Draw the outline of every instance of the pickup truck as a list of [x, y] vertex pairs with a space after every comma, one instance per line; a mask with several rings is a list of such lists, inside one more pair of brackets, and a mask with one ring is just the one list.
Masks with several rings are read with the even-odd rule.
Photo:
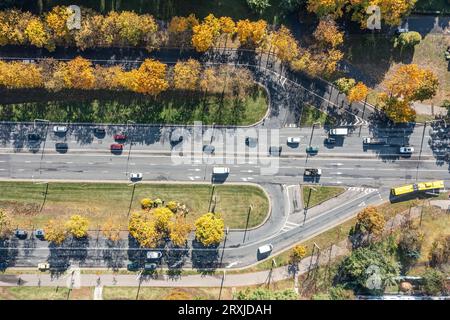
[[378, 145], [383, 145], [388, 143], [387, 138], [376, 138], [367, 137], [363, 138], [363, 144]]

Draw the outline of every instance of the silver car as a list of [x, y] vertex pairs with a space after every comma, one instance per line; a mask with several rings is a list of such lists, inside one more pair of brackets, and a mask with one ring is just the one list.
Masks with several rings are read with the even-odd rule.
[[54, 126], [53, 128], [53, 132], [56, 133], [66, 133], [68, 129], [67, 126]]

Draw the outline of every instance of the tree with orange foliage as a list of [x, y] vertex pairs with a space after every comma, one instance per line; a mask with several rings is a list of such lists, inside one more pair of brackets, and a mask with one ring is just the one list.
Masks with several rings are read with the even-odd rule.
[[388, 80], [386, 86], [389, 92], [394, 96], [403, 98], [403, 99], [412, 101], [419, 100], [421, 101], [432, 98], [436, 93], [439, 85], [438, 77], [430, 70], [420, 68], [417, 64], [409, 64], [407, 65], [403, 65], [397, 68], [392, 76]]
[[360, 101], [365, 99], [368, 93], [368, 89], [366, 85], [365, 86], [362, 82], [358, 82], [355, 86], [350, 89], [347, 96], [349, 103], [351, 103], [356, 101]]
[[40, 69], [37, 65], [33, 64], [27, 64], [20, 62], [6, 62], [0, 61], [0, 87], [2, 86], [11, 89], [33, 88], [37, 88], [42, 87], [44, 83], [42, 74]]
[[407, 100], [393, 96], [389, 96], [382, 92], [379, 96], [380, 104], [381, 108], [388, 118], [392, 120], [395, 123], [399, 123], [414, 122], [416, 114], [415, 110], [411, 106], [411, 101]]
[[184, 90], [197, 90], [200, 74], [200, 63], [196, 60], [190, 59], [184, 62], [178, 61], [174, 68], [174, 74], [173, 78], [174, 84], [175, 89]]
[[174, 245], [180, 247], [186, 245], [187, 240], [189, 233], [193, 230], [193, 226], [187, 222], [185, 218], [181, 216], [177, 216], [176, 218], [169, 223], [169, 235], [170, 239]]
[[357, 222], [355, 227], [357, 231], [370, 234], [377, 235], [381, 235], [384, 229], [385, 224], [385, 220], [383, 214], [377, 210], [377, 208], [373, 206], [369, 206], [360, 212], [359, 212], [357, 216]]
[[72, 89], [82, 89], [86, 90], [93, 89], [95, 85], [94, 69], [90, 61], [81, 57], [78, 57], [66, 63], [61, 63], [55, 73], [55, 76], [59, 78], [64, 82], [65, 88]]
[[220, 35], [221, 27], [220, 21], [212, 14], [210, 14], [206, 17], [205, 17], [202, 23], [198, 25], [193, 27], [192, 43], [195, 49], [199, 52], [204, 52], [208, 50], [213, 47], [219, 35]]
[[289, 29], [282, 25], [279, 30], [274, 33], [272, 40], [272, 44], [275, 49], [275, 53], [278, 58], [283, 62], [290, 62], [299, 55], [299, 47], [297, 42], [291, 33]]
[[263, 20], [259, 20], [255, 22], [252, 22], [247, 19], [245, 20], [239, 20], [236, 25], [236, 31], [241, 45], [247, 45], [251, 47], [257, 47], [261, 43], [263, 39], [267, 34], [267, 22]]
[[164, 91], [168, 89], [169, 85], [166, 79], [167, 65], [158, 61], [151, 59], [146, 59], [141, 65], [138, 70], [133, 70], [124, 74], [123, 76], [125, 81], [123, 81], [127, 87], [133, 91], [140, 93], [147, 94], [155, 96]]
[[229, 17], [221, 17], [219, 18], [220, 28], [220, 32], [225, 35], [225, 43], [224, 47], [228, 46], [227, 45], [228, 38], [231, 36], [233, 36], [236, 31], [236, 23]]
[[321, 19], [315, 31], [314, 32], [314, 36], [321, 46], [334, 48], [338, 46], [343, 43], [344, 37], [343, 32], [339, 31], [339, 30], [334, 20], [329, 18]]

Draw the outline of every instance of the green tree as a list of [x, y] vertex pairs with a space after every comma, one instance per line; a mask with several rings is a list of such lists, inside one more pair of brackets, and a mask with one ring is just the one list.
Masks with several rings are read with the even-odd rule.
[[432, 244], [429, 254], [429, 262], [431, 267], [435, 268], [439, 268], [449, 263], [450, 259], [450, 235], [446, 236], [443, 236], [435, 240]]
[[396, 38], [394, 43], [394, 47], [400, 47], [400, 49], [411, 47], [413, 47], [420, 43], [422, 41], [422, 37], [419, 32], [414, 31], [410, 31], [412, 32], [408, 32], [402, 33]]
[[348, 93], [356, 84], [356, 83], [355, 79], [342, 77], [342, 78], [337, 79], [334, 83], [337, 87], [339, 91], [345, 94], [349, 94]]
[[424, 240], [424, 234], [416, 227], [411, 225], [404, 229], [401, 235], [398, 245], [398, 252], [400, 260], [402, 264], [404, 274], [420, 257], [422, 245]]
[[239, 291], [235, 295], [235, 299], [240, 300], [296, 300], [298, 296], [292, 289], [280, 290], [273, 290], [261, 288], [253, 289], [246, 288], [248, 289]]
[[269, 0], [246, 0], [247, 3], [250, 8], [255, 12], [261, 14], [269, 7], [270, 7], [270, 3]]
[[198, 218], [195, 223], [195, 234], [196, 240], [203, 244], [205, 246], [212, 246], [217, 245], [223, 240], [224, 236], [224, 222], [219, 215], [212, 213], [207, 213]]
[[444, 294], [446, 290], [445, 281], [446, 283], [446, 277], [444, 273], [436, 269], [430, 268], [428, 268], [422, 276], [423, 276], [423, 288], [426, 294], [431, 295], [437, 295]]

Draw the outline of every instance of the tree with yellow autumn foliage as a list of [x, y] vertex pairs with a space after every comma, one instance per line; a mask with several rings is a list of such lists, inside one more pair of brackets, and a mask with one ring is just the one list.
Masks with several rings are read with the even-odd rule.
[[56, 6], [50, 11], [45, 14], [44, 18], [46, 25], [50, 32], [50, 37], [53, 42], [58, 45], [62, 45], [67, 46], [71, 43], [72, 37], [71, 33], [67, 26], [67, 20], [71, 14], [67, 7], [63, 6]]
[[68, 233], [64, 223], [59, 220], [49, 220], [47, 224], [45, 225], [43, 229], [44, 233], [44, 237], [46, 241], [59, 245], [63, 243], [67, 237]]
[[161, 234], [157, 231], [153, 215], [150, 211], [141, 211], [139, 212], [133, 212], [129, 220], [128, 229], [131, 235], [142, 247], [151, 248], [157, 246], [161, 240]]
[[120, 227], [118, 223], [114, 220], [110, 218], [103, 224], [102, 229], [102, 233], [104, 237], [110, 241], [115, 242], [119, 240], [120, 240]]
[[49, 36], [42, 21], [38, 18], [32, 18], [28, 23], [24, 33], [27, 37], [30, 44], [40, 48], [45, 47], [51, 51], [54, 47], [49, 41]]
[[196, 60], [190, 59], [187, 61], [178, 61], [174, 68], [173, 80], [175, 89], [184, 90], [197, 90], [200, 74], [200, 63]]
[[306, 256], [307, 251], [305, 246], [301, 245], [296, 245], [296, 246], [292, 248], [290, 254], [289, 259], [291, 264], [296, 265]]
[[328, 18], [321, 19], [313, 34], [315, 38], [321, 46], [335, 48], [342, 44], [344, 40], [344, 36], [343, 32], [339, 31], [335, 21], [327, 17]]
[[224, 236], [224, 222], [219, 215], [212, 213], [207, 213], [198, 218], [195, 223], [195, 234], [196, 240], [203, 244], [205, 246], [215, 246], [219, 244], [223, 240]]
[[307, 8], [308, 12], [314, 13], [320, 17], [329, 16], [333, 17], [335, 19], [343, 16], [345, 6], [348, 0], [307, 0]]
[[187, 222], [185, 218], [181, 216], [177, 216], [174, 220], [170, 221], [169, 226], [169, 231], [170, 239], [173, 245], [178, 246], [178, 247], [185, 246], [188, 238], [189, 233], [192, 231], [192, 225]]
[[377, 210], [377, 208], [373, 206], [369, 206], [360, 212], [359, 212], [357, 216], [357, 222], [355, 228], [358, 232], [367, 233], [373, 235], [381, 235], [384, 229], [385, 224], [385, 220], [383, 214]]
[[71, 89], [82, 89], [86, 90], [94, 88], [95, 82], [94, 69], [90, 61], [81, 57], [78, 57], [65, 63], [61, 63], [58, 70], [56, 70], [56, 76], [63, 80], [66, 88]]
[[193, 27], [192, 45], [193, 45], [195, 49], [199, 52], [205, 52], [215, 45], [216, 40], [220, 34], [221, 26], [220, 21], [213, 14], [209, 14], [203, 21], [202, 23], [198, 25]]
[[141, 65], [138, 70], [133, 70], [123, 74], [124, 81], [123, 82], [126, 87], [131, 90], [136, 92], [150, 95], [155, 96], [164, 91], [168, 89], [169, 85], [166, 79], [167, 65], [158, 61], [151, 59], [146, 59]]
[[66, 229], [69, 234], [76, 238], [83, 238], [87, 236], [88, 229], [89, 225], [89, 220], [86, 218], [80, 215], [72, 215], [68, 221], [65, 224]]
[[389, 119], [395, 123], [399, 123], [414, 122], [416, 114], [415, 110], [411, 106], [411, 101], [407, 100], [393, 96], [390, 96], [385, 93], [378, 94], [378, 99], [380, 102], [380, 106], [383, 111]]
[[274, 33], [272, 39], [272, 44], [275, 49], [275, 54], [282, 62], [286, 63], [290, 62], [299, 55], [299, 47], [297, 42], [291, 33], [289, 29], [282, 25], [279, 30]]
[[27, 64], [20, 62], [6, 62], [0, 61], [0, 87], [5, 87], [11, 89], [21, 89], [38, 88], [43, 86], [43, 79], [42, 75], [41, 70], [38, 65], [32, 64]]
[[243, 20], [239, 20], [236, 25], [236, 32], [241, 45], [244, 45], [255, 48], [262, 42], [264, 38], [267, 34], [267, 22], [263, 20], [259, 20], [254, 22], [252, 22], [247, 19]]

